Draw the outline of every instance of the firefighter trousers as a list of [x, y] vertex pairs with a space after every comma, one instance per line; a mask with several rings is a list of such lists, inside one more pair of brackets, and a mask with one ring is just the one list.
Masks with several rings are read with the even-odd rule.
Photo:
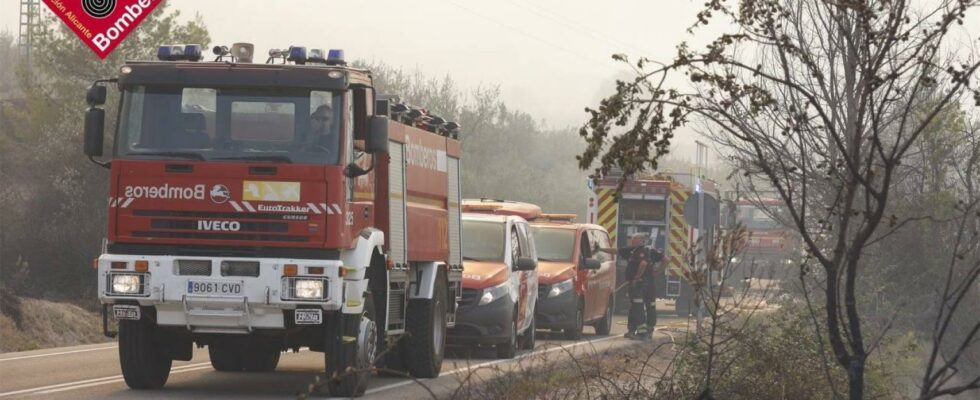
[[654, 291], [654, 283], [652, 279], [643, 279], [637, 282], [630, 283], [629, 290], [630, 306], [627, 323], [629, 331], [639, 335], [651, 335], [655, 327], [657, 318], [656, 305], [656, 299]]

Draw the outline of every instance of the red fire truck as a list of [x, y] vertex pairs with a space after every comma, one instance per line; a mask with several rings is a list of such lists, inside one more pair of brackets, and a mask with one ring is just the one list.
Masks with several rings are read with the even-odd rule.
[[[677, 315], [687, 316], [693, 309], [695, 297], [690, 281], [694, 279], [693, 270], [689, 265], [689, 255], [693, 243], [697, 243], [697, 230], [689, 225], [684, 218], [685, 203], [694, 191], [696, 178], [690, 174], [668, 173], [645, 174], [627, 179], [618, 193], [620, 182], [625, 179], [621, 172], [614, 170], [608, 174], [592, 181], [592, 192], [589, 197], [587, 222], [600, 225], [609, 232], [610, 241], [618, 247], [626, 247], [630, 236], [639, 233], [648, 235], [649, 241], [646, 246], [655, 249], [665, 256], [659, 266], [656, 290], [658, 297], [674, 300]], [[617, 294], [617, 312], [624, 312], [629, 303], [626, 298], [626, 290], [620, 290]], [[628, 280], [624, 275], [626, 270], [625, 259], [618, 258], [618, 287]], [[700, 189], [718, 198], [714, 182], [702, 179]]]
[[802, 242], [796, 230], [792, 229], [782, 201], [774, 198], [758, 197], [753, 199], [739, 198], [736, 203], [736, 220], [744, 226], [748, 234], [748, 241], [743, 252], [733, 260], [733, 264], [739, 266], [744, 277], [767, 278], [785, 278], [792, 264], [800, 259]]
[[[219, 371], [266, 371], [275, 369], [282, 351], [304, 347], [324, 353], [329, 394], [352, 397], [363, 393], [377, 356], [385, 352], [384, 364], [419, 377], [437, 377], [441, 367], [447, 328], [453, 326], [462, 280], [458, 125], [375, 93], [370, 72], [345, 65], [342, 51], [297, 47], [270, 51], [266, 64], [252, 64], [254, 46], [240, 42], [229, 48], [216, 46], [214, 62], [203, 62], [200, 45], [161, 46], [156, 61], [128, 61], [114, 79], [97, 81], [89, 91], [85, 130], [85, 154], [109, 170], [108, 237], [98, 263], [98, 291], [108, 335], [110, 316], [118, 321], [119, 353], [125, 382], [133, 389], [159, 388], [166, 383], [173, 360], [191, 360], [193, 345], [208, 346], [212, 366]], [[112, 161], [101, 162], [107, 82], [121, 91]]]

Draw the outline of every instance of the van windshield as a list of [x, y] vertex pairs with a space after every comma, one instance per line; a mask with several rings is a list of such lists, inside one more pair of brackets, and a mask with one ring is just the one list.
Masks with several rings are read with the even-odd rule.
[[539, 261], [554, 261], [558, 262], [567, 261], [572, 261], [575, 242], [575, 230], [571, 229], [555, 228], [532, 227], [532, 231]]
[[462, 252], [464, 259], [468, 260], [485, 261], [504, 261], [504, 224], [499, 222], [481, 221], [473, 221], [463, 220], [462, 227], [463, 245]]
[[343, 93], [337, 92], [284, 88], [218, 88], [165, 86], [133, 86], [124, 90], [116, 146], [116, 156], [123, 158], [182, 159], [199, 160], [251, 160], [321, 164], [337, 164], [339, 159]]

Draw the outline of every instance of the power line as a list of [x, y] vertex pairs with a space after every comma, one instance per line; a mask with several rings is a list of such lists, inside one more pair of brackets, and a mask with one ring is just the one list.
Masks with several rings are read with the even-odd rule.
[[[450, 0], [449, 3], [461, 9], [488, 21], [524, 36], [532, 39], [573, 56], [578, 60], [587, 60], [595, 63], [599, 63], [599, 59], [594, 58], [595, 56], [589, 56], [550, 41], [525, 31], [512, 25], [504, 23], [492, 17], [483, 14], [454, 1]], [[609, 67], [606, 61], [603, 57], [601, 65], [604, 67]]]
[[507, 0], [512, 4], [517, 6], [562, 25], [572, 31], [581, 34], [586, 34], [596, 40], [605, 42], [614, 46], [628, 49], [640, 55], [646, 53], [645, 51], [628, 43], [623, 42], [610, 35], [595, 30], [587, 25], [579, 23], [544, 7], [530, 2], [523, 2], [512, 0]]

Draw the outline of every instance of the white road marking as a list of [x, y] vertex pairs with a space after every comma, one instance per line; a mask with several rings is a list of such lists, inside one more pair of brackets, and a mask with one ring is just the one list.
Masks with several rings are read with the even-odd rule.
[[110, 346], [97, 348], [76, 350], [60, 352], [43, 354], [24, 356], [15, 357], [7, 358], [0, 359], [0, 362], [12, 361], [16, 360], [37, 358], [42, 357], [70, 354], [103, 350], [115, 349], [119, 347], [115, 345]]
[[[20, 390], [2, 393], [0, 393], [0, 397], [6, 397], [21, 394], [55, 390], [59, 391], [110, 383], [123, 382], [123, 375], [116, 375], [107, 377], [97, 378], [51, 385]], [[210, 368], [210, 362], [191, 364], [173, 368], [171, 373], [180, 372], [195, 367], [194, 370], [201, 369], [205, 367]]]
[[[108, 377], [96, 378], [64, 383], [0, 393], [0, 397], [4, 397], [22, 394], [47, 394], [96, 386], [124, 382], [122, 374]], [[212, 368], [210, 361], [206, 362], [184, 365], [172, 368], [170, 375], [181, 373], [208, 369]], [[308, 350], [304, 348], [299, 351], [301, 352]], [[286, 354], [293, 353], [288, 351]]]
[[[0, 397], [6, 397], [21, 394], [48, 394], [102, 385], [125, 382], [122, 375], [116, 375], [107, 377], [97, 378], [31, 388], [8, 392], [0, 393]], [[526, 353], [510, 359], [495, 360], [459, 368], [440, 373], [439, 377], [451, 375], [466, 371], [504, 363], [516, 361], [529, 357], [561, 350], [566, 350], [585, 345], [594, 344], [622, 337], [616, 335], [589, 341], [585, 341], [567, 345], [560, 345]], [[210, 362], [205, 362], [185, 365], [173, 368], [170, 374], [176, 374], [201, 370], [212, 368]], [[374, 388], [366, 391], [365, 394], [372, 394], [416, 383], [410, 379], [405, 381]], [[27, 358], [101, 350], [117, 348], [117, 346], [80, 350], [23, 357]], [[430, 381], [438, 378], [418, 380], [421, 382]], [[18, 357], [13, 359], [22, 359]]]
[[[517, 361], [529, 357], [548, 353], [565, 349], [571, 349], [579, 346], [598, 343], [622, 337], [621, 335], [616, 335], [594, 340], [579, 342], [574, 344], [566, 345], [561, 345], [527, 353], [517, 356], [511, 359], [503, 359], [485, 362], [439, 373], [439, 377], [451, 375], [467, 371], [503, 363]], [[380, 392], [416, 383], [415, 381], [409, 380], [404, 381], [387, 385], [367, 390], [364, 394], [371, 394]], [[418, 379], [419, 382], [431, 381], [439, 378], [433, 378], [431, 379]]]
[[[114, 383], [120, 383], [125, 381], [120, 375], [118, 378], [106, 381], [96, 382], [74, 386], [52, 389], [39, 392], [36, 394], [50, 394], [64, 391], [80, 389], [88, 387]], [[207, 369], [212, 369], [211, 363], [204, 363], [208, 365], [199, 366], [192, 368], [186, 368], [174, 371], [171, 371], [170, 375], [180, 374], [181, 373], [190, 372]]]

